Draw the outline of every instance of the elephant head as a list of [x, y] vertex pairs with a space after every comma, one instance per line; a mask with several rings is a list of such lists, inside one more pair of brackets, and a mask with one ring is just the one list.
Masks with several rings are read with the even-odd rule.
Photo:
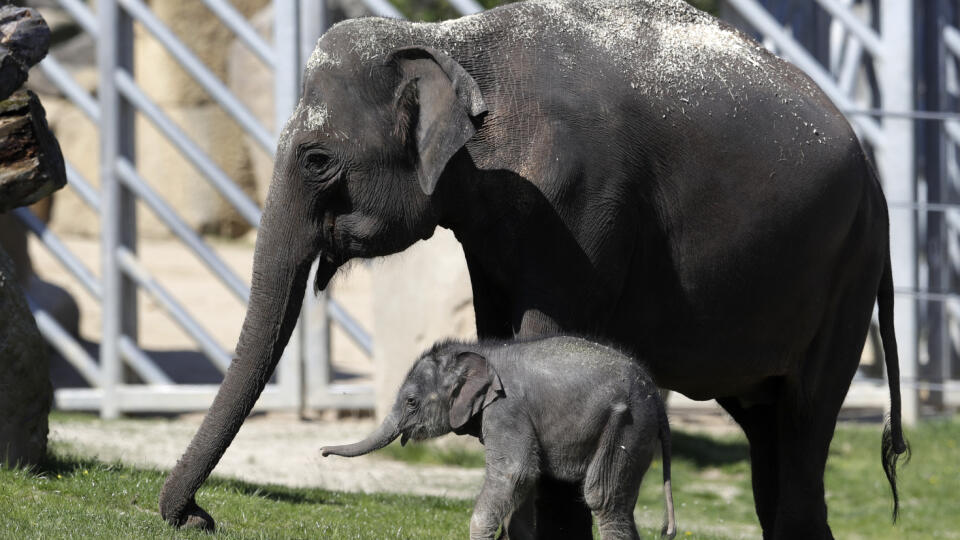
[[503, 387], [498, 375], [485, 357], [470, 351], [439, 353], [435, 349], [420, 358], [411, 369], [401, 386], [392, 409], [378, 429], [362, 441], [347, 445], [322, 447], [321, 452], [323, 456], [334, 455], [353, 457], [366, 454], [386, 446], [399, 436], [404, 446], [408, 439], [423, 440], [463, 429], [469, 421], [503, 394]]
[[432, 195], [449, 161], [475, 132], [474, 122], [486, 110], [478, 85], [463, 67], [446, 55], [428, 47], [400, 47], [371, 59], [340, 43], [342, 33], [331, 31], [324, 36], [306, 71], [302, 98], [281, 134], [272, 179], [256, 242], [250, 300], [237, 348], [237, 354], [200, 429], [167, 480], [161, 493], [160, 509], [164, 519], [178, 526], [188, 524], [213, 529], [213, 521], [192, 499], [230, 443], [268, 381], [292, 333], [300, 309], [312, 262], [319, 259], [315, 285], [321, 291], [343, 263], [353, 258], [381, 256], [394, 253], [433, 233], [440, 217]]

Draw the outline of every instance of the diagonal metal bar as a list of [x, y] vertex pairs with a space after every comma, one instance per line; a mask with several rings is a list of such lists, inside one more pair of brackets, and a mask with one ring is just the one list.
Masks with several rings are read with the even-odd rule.
[[949, 51], [958, 59], [960, 59], [960, 31], [955, 27], [949, 26], [945, 26], [943, 32], [943, 39]]
[[83, 201], [97, 213], [100, 214], [100, 197], [99, 190], [93, 187], [68, 161], [64, 160], [65, 167], [69, 186], [74, 189]]
[[369, 357], [373, 355], [373, 339], [367, 331], [338, 303], [332, 299], [328, 299], [327, 304], [327, 311], [331, 318], [338, 322], [355, 343], [359, 345]]
[[39, 64], [40, 68], [50, 81], [62, 91], [70, 101], [77, 105], [80, 110], [95, 124], [100, 124], [100, 111], [99, 106], [86, 90], [79, 86], [67, 70], [51, 55], [47, 55]]
[[172, 384], [173, 382], [127, 335], [121, 335], [118, 343], [120, 352], [129, 366], [148, 384]]
[[837, 77], [839, 90], [846, 95], [851, 95], [855, 85], [857, 76], [863, 57], [863, 46], [861, 42], [855, 39], [849, 39], [839, 68], [839, 72]]
[[468, 15], [480, 12], [484, 10], [483, 6], [482, 6], [474, 0], [449, 0], [449, 3], [460, 13], [464, 15]]
[[834, 0], [815, 0], [821, 7], [837, 20], [860, 41], [871, 54], [882, 59], [884, 52], [884, 46], [879, 34], [860, 19], [856, 17], [849, 7], [845, 6]]
[[235, 207], [249, 224], [258, 227], [261, 213], [259, 208], [208, 155], [199, 148], [136, 84], [127, 72], [120, 70], [115, 73], [115, 82], [121, 93], [160, 130], [169, 141], [210, 181], [212, 186], [229, 202]]
[[944, 128], [947, 134], [954, 144], [960, 145], [960, 122], [956, 121], [946, 121], [944, 124]]
[[[841, 92], [830, 75], [816, 59], [792, 38], [782, 26], [761, 6], [754, 0], [727, 0], [728, 5], [732, 7], [753, 26], [776, 44], [785, 57], [796, 65], [811, 77], [840, 109], [854, 109], [855, 107], [850, 98]], [[860, 128], [863, 135], [870, 143], [881, 148], [884, 142], [884, 132], [876, 121], [868, 117], [857, 117], [852, 119], [853, 123]]]
[[98, 26], [96, 17], [92, 11], [80, 0], [58, 0], [61, 6], [72, 18], [76, 20], [83, 30], [95, 38], [98, 36]]
[[54, 256], [81, 284], [93, 298], [99, 301], [102, 299], [102, 288], [99, 280], [62, 242], [46, 225], [29, 210], [25, 208], [18, 208], [13, 210], [13, 214], [23, 223], [40, 239]]
[[210, 95], [230, 116], [234, 118], [247, 133], [252, 136], [263, 149], [272, 155], [275, 151], [276, 141], [275, 137], [261, 125], [257, 119], [197, 57], [194, 53], [179, 40], [151, 11], [141, 0], [118, 0], [125, 10], [148, 30], [153, 36], [173, 57]]
[[363, 0], [363, 4], [372, 11], [375, 15], [383, 17], [398, 19], [405, 19], [402, 13], [386, 0]]
[[90, 385], [96, 387], [101, 385], [102, 376], [99, 366], [83, 347], [57, 322], [55, 318], [45, 311], [36, 307], [35, 303], [28, 297], [28, 303], [41, 335], [67, 362], [71, 364]]
[[117, 260], [122, 270], [155, 300], [188, 335], [195, 340], [204, 354], [224, 373], [229, 366], [231, 358], [216, 342], [188, 313], [160, 283], [155, 280], [130, 251], [123, 246], [119, 246], [117, 250]]
[[227, 27], [266, 65], [272, 67], [275, 63], [275, 57], [271, 46], [256, 32], [243, 15], [239, 12], [228, 2], [221, 0], [203, 0], [203, 2], [221, 21]]
[[211, 271], [218, 278], [228, 287], [238, 299], [245, 303], [249, 301], [249, 288], [221, 259], [200, 236], [196, 234], [190, 226], [184, 222], [172, 207], [158, 194], [148, 184], [137, 172], [132, 164], [127, 159], [120, 159], [117, 164], [117, 171], [124, 184], [140, 198], [194, 253]]

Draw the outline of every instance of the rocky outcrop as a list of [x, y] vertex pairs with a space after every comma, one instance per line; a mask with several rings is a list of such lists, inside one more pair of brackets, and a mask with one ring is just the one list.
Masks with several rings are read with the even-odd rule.
[[[28, 91], [13, 91], [24, 81], [28, 69], [46, 54], [50, 33], [42, 18], [33, 10], [9, 6], [0, 7], [0, 212], [32, 203], [65, 185], [66, 179], [59, 146], [49, 131], [43, 110], [35, 94]], [[13, 260], [0, 248], [0, 464], [28, 465], [39, 462], [46, 452], [48, 427], [47, 419], [52, 399], [52, 389], [49, 379], [48, 351], [17, 280]]]
[[63, 159], [57, 142], [47, 126], [44, 110], [35, 94], [27, 90], [19, 90], [0, 102], [0, 213], [16, 207], [34, 203], [63, 187], [66, 183]]
[[40, 335], [33, 317], [17, 283], [12, 260], [0, 249], [0, 463], [25, 465], [38, 463], [46, 451], [48, 428], [47, 417], [51, 406], [52, 389], [49, 379], [48, 355], [45, 343]]

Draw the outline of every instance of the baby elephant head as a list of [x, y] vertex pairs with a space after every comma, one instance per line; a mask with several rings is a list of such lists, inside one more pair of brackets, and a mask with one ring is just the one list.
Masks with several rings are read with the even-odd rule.
[[402, 384], [393, 408], [376, 431], [362, 441], [348, 445], [324, 447], [320, 450], [324, 457], [331, 454], [349, 457], [359, 456], [379, 449], [387, 445], [399, 436], [403, 445], [408, 439], [421, 440], [439, 436], [462, 428], [476, 415], [503, 394], [503, 388], [499, 377], [485, 357], [473, 351], [448, 351], [436, 347], [420, 357], [411, 369]]

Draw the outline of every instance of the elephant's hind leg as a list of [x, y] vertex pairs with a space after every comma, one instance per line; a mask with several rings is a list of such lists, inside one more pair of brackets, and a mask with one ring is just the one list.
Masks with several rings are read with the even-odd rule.
[[778, 406], [779, 483], [781, 487], [776, 518], [775, 539], [833, 539], [827, 520], [827, 509], [824, 497], [824, 470], [839, 411], [858, 366], [870, 320], [879, 280], [861, 275], [847, 282], [847, 286], [828, 311], [820, 331], [808, 349], [797, 373], [785, 379]]
[[779, 471], [777, 415], [777, 403], [756, 404], [746, 408], [735, 398], [723, 398], [716, 400], [734, 419], [744, 431], [748, 439], [750, 449], [751, 479], [756, 512], [763, 532], [764, 540], [773, 539], [779, 496]]
[[[645, 442], [657, 440], [654, 433], [640, 433], [635, 429], [628, 428], [628, 414], [626, 405], [614, 406], [598, 445], [597, 450], [587, 468], [584, 483], [584, 499], [597, 519], [602, 540], [630, 540], [639, 539], [633, 515], [641, 479], [649, 466], [653, 456], [652, 444]], [[635, 428], [642, 423], [637, 418], [630, 427]]]

